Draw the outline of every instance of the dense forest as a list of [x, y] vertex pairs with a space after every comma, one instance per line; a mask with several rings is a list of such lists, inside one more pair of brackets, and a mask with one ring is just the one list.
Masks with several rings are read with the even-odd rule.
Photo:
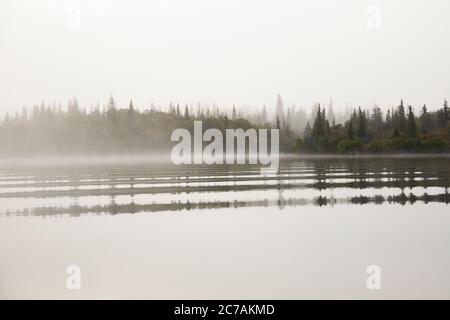
[[411, 105], [406, 108], [402, 99], [396, 108], [388, 109], [385, 116], [380, 108], [376, 106], [369, 110], [364, 110], [360, 107], [354, 110], [348, 119], [342, 124], [338, 124], [334, 121], [330, 122], [324, 110], [319, 107], [312, 125], [307, 124], [302, 139], [297, 140], [297, 144], [293, 149], [327, 153], [353, 153], [357, 152], [378, 153], [442, 153], [450, 150], [450, 114], [447, 101], [445, 100], [442, 108], [435, 112], [429, 112], [425, 104], [421, 109], [420, 114], [416, 115]]
[[334, 113], [331, 100], [328, 109], [316, 103], [309, 114], [304, 110], [293, 105], [285, 112], [282, 98], [278, 96], [275, 108], [269, 117], [267, 107], [245, 114], [237, 110], [235, 106], [229, 111], [220, 110], [216, 105], [208, 106], [183, 106], [171, 104], [166, 108], [151, 106], [143, 111], [135, 107], [132, 101], [125, 107], [118, 107], [112, 95], [106, 105], [93, 107], [88, 111], [80, 106], [76, 98], [70, 100], [67, 107], [63, 109], [61, 104], [48, 104], [44, 102], [16, 113], [12, 116], [6, 114], [0, 122], [0, 152], [2, 156], [93, 154], [149, 153], [168, 150], [175, 144], [169, 140], [172, 131], [177, 128], [185, 128], [192, 130], [194, 120], [203, 120], [203, 129], [217, 128], [223, 131], [226, 128], [280, 128], [280, 150], [287, 153], [419, 153], [441, 153], [450, 151], [450, 114], [447, 100], [437, 111], [430, 112], [425, 104], [416, 114], [412, 106], [406, 106], [402, 99], [398, 105], [384, 112], [377, 106], [367, 109], [360, 107], [352, 110], [347, 108], [344, 113]]

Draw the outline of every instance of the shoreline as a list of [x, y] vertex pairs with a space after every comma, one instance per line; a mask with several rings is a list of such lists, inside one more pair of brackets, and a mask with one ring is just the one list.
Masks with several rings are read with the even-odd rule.
[[[51, 165], [82, 164], [103, 164], [107, 165], [125, 163], [134, 163], [138, 164], [147, 163], [166, 163], [171, 161], [170, 154], [138, 154], [94, 155], [64, 155], [20, 156], [0, 157], [0, 166], [21, 165]], [[387, 154], [367, 154], [363, 153], [359, 154], [315, 154], [311, 153], [305, 154], [300, 154], [284, 153], [279, 155], [279, 160], [289, 160], [293, 159], [306, 160], [347, 159], [409, 159], [419, 159], [450, 158], [450, 153], [422, 154], [403, 153]], [[248, 163], [240, 165], [250, 165]], [[200, 164], [200, 166], [205, 165], [207, 164]], [[238, 165], [240, 164], [230, 164], [233, 165]], [[199, 166], [199, 164], [193, 166]]]

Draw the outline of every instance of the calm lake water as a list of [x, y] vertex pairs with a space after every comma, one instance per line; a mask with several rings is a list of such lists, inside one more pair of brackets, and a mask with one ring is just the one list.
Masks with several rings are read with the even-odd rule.
[[[92, 298], [207, 299], [400, 298], [450, 298], [450, 157], [395, 157], [389, 158], [293, 158], [282, 160], [278, 174], [261, 175], [258, 165], [177, 166], [144, 158], [7, 162], [0, 164], [0, 298], [58, 298], [67, 299]], [[366, 285], [368, 265], [378, 265], [381, 269], [381, 290], [368, 290]], [[69, 290], [66, 286], [68, 265], [81, 266], [81, 290]]]

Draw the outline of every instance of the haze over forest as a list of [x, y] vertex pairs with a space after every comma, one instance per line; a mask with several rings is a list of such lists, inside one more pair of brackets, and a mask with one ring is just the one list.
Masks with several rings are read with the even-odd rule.
[[216, 106], [203, 106], [199, 104], [196, 109], [188, 105], [182, 106], [170, 103], [167, 110], [161, 109], [153, 105], [143, 111], [137, 110], [132, 100], [127, 107], [118, 106], [111, 94], [107, 104], [89, 111], [79, 105], [78, 101], [74, 96], [69, 102], [67, 111], [63, 110], [61, 105], [43, 103], [32, 108], [23, 108], [22, 113], [16, 112], [12, 118], [8, 113], [0, 124], [0, 155], [46, 155], [152, 153], [169, 150], [174, 144], [171, 140], [172, 131], [179, 128], [187, 128], [192, 134], [195, 121], [203, 121], [203, 130], [210, 128], [219, 129], [223, 135], [226, 129], [275, 128], [280, 130], [280, 151], [284, 153], [419, 153], [441, 153], [450, 151], [450, 109], [445, 99], [442, 107], [435, 112], [430, 112], [425, 104], [418, 114], [411, 105], [406, 106], [402, 99], [398, 106], [390, 108], [384, 113], [378, 105], [371, 108], [359, 107], [342, 114], [334, 112], [332, 102], [326, 108], [316, 103], [311, 114], [307, 114], [304, 110], [293, 107], [285, 108], [282, 98], [278, 95], [275, 109], [271, 118], [266, 107], [253, 113], [243, 113], [234, 106], [231, 113]]

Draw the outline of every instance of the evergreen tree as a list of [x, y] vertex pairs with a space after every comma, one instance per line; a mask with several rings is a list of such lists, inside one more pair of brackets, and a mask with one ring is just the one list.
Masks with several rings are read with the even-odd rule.
[[371, 120], [373, 124], [374, 129], [379, 130], [383, 127], [383, 115], [381, 110], [380, 107], [376, 106], [374, 106], [372, 110], [372, 113]]
[[113, 95], [111, 95], [108, 101], [107, 106], [106, 116], [109, 121], [115, 124], [117, 120], [117, 116], [116, 103], [113, 97]]
[[392, 138], [396, 138], [399, 137], [400, 134], [397, 126], [395, 126], [393, 131]]
[[358, 135], [360, 138], [364, 138], [366, 134], [367, 128], [367, 122], [365, 112], [362, 111], [361, 107], [359, 107], [358, 126]]
[[325, 124], [326, 119], [324, 118], [324, 114], [321, 110], [320, 104], [318, 107], [316, 116], [313, 124], [312, 133], [313, 138], [317, 141], [321, 137], [325, 135], [326, 131], [326, 122]]
[[268, 121], [267, 110], [265, 105], [264, 104], [261, 114], [261, 120], [262, 124], [266, 124]]
[[283, 101], [280, 94], [278, 94], [277, 99], [276, 109], [275, 116], [279, 118], [280, 124], [283, 127], [285, 127], [285, 123], [284, 106]]
[[450, 114], [448, 106], [448, 104], [447, 100], [444, 100], [444, 103], [442, 115], [442, 127], [444, 127], [445, 128], [450, 120]]
[[[116, 103], [114, 99], [112, 93], [111, 96], [110, 96], [107, 104], [108, 110], [113, 109], [117, 108], [116, 107]], [[75, 101], [74, 99], [74, 105], [75, 103], [76, 99]]]
[[290, 123], [292, 119], [291, 108], [288, 108], [287, 113], [287, 115], [285, 123], [286, 130], [289, 134], [290, 128]]
[[420, 116], [420, 125], [422, 134], [425, 134], [429, 132], [433, 127], [433, 121], [431, 116], [427, 109], [426, 105], [424, 105], [422, 109], [422, 112]]
[[351, 115], [350, 120], [353, 124], [355, 126], [358, 122], [358, 116], [356, 110], [357, 109], [354, 109], [352, 114]]
[[307, 147], [312, 147], [313, 143], [312, 130], [309, 121], [308, 121], [303, 132], [303, 138], [305, 145], [309, 146]]
[[185, 119], [189, 119], [189, 112], [188, 105], [186, 104], [184, 112], [184, 117]]
[[335, 122], [335, 115], [333, 107], [333, 101], [331, 97], [330, 100], [328, 107], [327, 114], [327, 118], [333, 122]]
[[392, 128], [392, 120], [391, 111], [388, 109], [386, 116], [385, 123], [385, 127], [388, 129]]
[[411, 104], [408, 108], [408, 112], [407, 129], [407, 133], [408, 137], [415, 138], [417, 134], [416, 128], [415, 117], [412, 108]]
[[347, 137], [352, 140], [354, 139], [354, 134], [353, 125], [351, 121], [349, 121], [347, 133]]
[[405, 132], [406, 128], [406, 114], [403, 101], [402, 99], [401, 102], [399, 106], [398, 107], [396, 123], [397, 126], [399, 131], [401, 132]]
[[127, 125], [130, 138], [130, 140], [134, 140], [131, 137], [134, 137], [138, 134], [135, 121], [136, 119], [136, 115], [134, 107], [132, 100], [130, 100], [129, 107], [127, 111]]
[[129, 107], [129, 112], [133, 113], [134, 111], [134, 107], [133, 102], [134, 101], [130, 100]]
[[309, 121], [308, 121], [306, 125], [303, 133], [303, 137], [305, 141], [308, 139], [310, 139], [312, 136], [312, 131]]

